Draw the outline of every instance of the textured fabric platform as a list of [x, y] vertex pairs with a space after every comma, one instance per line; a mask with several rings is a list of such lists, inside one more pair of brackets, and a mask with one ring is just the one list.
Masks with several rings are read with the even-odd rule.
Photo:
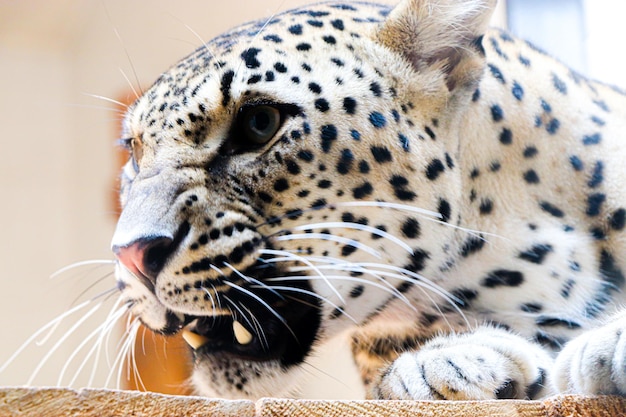
[[185, 417], [268, 417], [307, 416], [350, 417], [363, 416], [450, 417], [454, 416], [469, 417], [626, 417], [626, 399], [611, 397], [556, 396], [542, 401], [510, 401], [506, 400], [490, 401], [452, 402], [430, 401], [331, 401], [275, 399], [268, 398], [257, 401], [208, 399], [200, 397], [187, 397], [125, 391], [101, 390], [75, 390], [52, 388], [0, 388], [0, 417], [11, 416], [54, 417], [108, 417], [119, 416], [152, 417], [170, 416]]

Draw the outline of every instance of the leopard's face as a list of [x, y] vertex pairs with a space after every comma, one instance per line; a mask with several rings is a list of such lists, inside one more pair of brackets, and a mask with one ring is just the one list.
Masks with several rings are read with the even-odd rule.
[[124, 208], [113, 239], [120, 288], [133, 313], [154, 331], [170, 334], [181, 332], [193, 348], [195, 360], [194, 382], [200, 393], [230, 397], [288, 395], [289, 377], [296, 378], [316, 342], [351, 325], [366, 322], [394, 301], [398, 311], [419, 308], [419, 304], [408, 303], [405, 293], [427, 291], [426, 305], [439, 296], [422, 280], [445, 266], [454, 240], [459, 183], [455, 165], [455, 121], [449, 83], [441, 67], [417, 73], [404, 58], [378, 43], [375, 32], [389, 11], [380, 5], [324, 5], [286, 13], [266, 22], [248, 24], [210, 42], [164, 74], [128, 111], [124, 133], [131, 157], [122, 174], [121, 200]]

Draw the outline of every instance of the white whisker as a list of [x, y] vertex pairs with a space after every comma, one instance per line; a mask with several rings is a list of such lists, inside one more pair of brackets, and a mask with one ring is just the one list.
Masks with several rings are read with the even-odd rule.
[[90, 266], [94, 265], [99, 266], [111, 265], [115, 265], [115, 261], [111, 260], [88, 260], [86, 261], [82, 261], [71, 264], [60, 269], [50, 275], [50, 279], [53, 279], [66, 272], [70, 270], [78, 268], [84, 266]]
[[291, 230], [296, 230], [300, 231], [312, 229], [327, 228], [329, 229], [334, 228], [341, 228], [352, 229], [371, 233], [391, 241], [395, 243], [411, 254], [415, 253], [410, 246], [400, 239], [380, 229], [371, 226], [350, 222], [326, 222], [324, 223], [316, 223], [292, 227]]
[[313, 271], [319, 276], [324, 279], [328, 286], [335, 294], [342, 303], [345, 303], [345, 300], [332, 284], [332, 283], [324, 278], [324, 274], [318, 268], [305, 258], [294, 254], [289, 252], [284, 251], [265, 249], [259, 250], [259, 254], [276, 255], [291, 257], [293, 261], [298, 261], [306, 265], [310, 266]]
[[[77, 346], [65, 362], [57, 381], [57, 385], [61, 386], [63, 378], [74, 359], [82, 350], [94, 337], [99, 336], [96, 342], [88, 352], [79, 366], [68, 386], [72, 386], [89, 359], [101, 346], [101, 340], [103, 337], [103, 333], [111, 325], [111, 321], [114, 324], [126, 311], [125, 307], [119, 308], [119, 301], [115, 303], [115, 304], [104, 322], [98, 326]], [[97, 358], [94, 363], [97, 364]]]
[[276, 241], [302, 240], [307, 239], [316, 239], [330, 241], [351, 246], [368, 253], [377, 258], [382, 258], [379, 252], [369, 246], [352, 239], [330, 234], [318, 233], [307, 233], [303, 234], [292, 234], [275, 237]]
[[9, 365], [30, 345], [42, 334], [46, 331], [50, 333], [42, 339], [41, 343], [44, 343], [50, 336], [58, 326], [61, 321], [70, 315], [89, 305], [94, 300], [88, 300], [65, 312], [49, 322], [38, 330], [23, 343], [0, 368], [0, 373], [4, 372]]
[[90, 317], [102, 306], [102, 302], [100, 302], [94, 306], [84, 315], [55, 343], [41, 360], [31, 375], [26, 384], [30, 386], [42, 368], [56, 351], [67, 339], [70, 336]]
[[328, 299], [312, 291], [306, 290], [301, 288], [285, 286], [276, 286], [272, 285], [271, 288], [282, 291], [287, 291], [299, 293], [307, 295], [320, 300], [331, 305], [331, 306], [340, 311], [347, 317], [352, 320], [356, 325], [357, 321], [342, 308]]
[[95, 94], [87, 93], [83, 93], [84, 95], [101, 100], [126, 108], [128, 107], [128, 105], [122, 102], [108, 97]]

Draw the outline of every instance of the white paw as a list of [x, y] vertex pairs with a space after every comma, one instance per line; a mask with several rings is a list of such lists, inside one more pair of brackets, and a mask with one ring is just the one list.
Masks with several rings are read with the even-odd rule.
[[541, 348], [521, 338], [493, 328], [483, 328], [469, 334], [444, 336], [433, 340], [425, 345], [419, 350], [405, 353], [398, 357], [382, 375], [372, 391], [373, 396], [382, 399], [436, 399], [459, 400], [478, 400], [502, 398], [535, 398], [549, 393], [544, 386], [547, 376], [546, 369], [551, 368], [551, 359]]
[[623, 313], [607, 325], [585, 333], [569, 342], [557, 357], [554, 373], [554, 380], [558, 390], [562, 392], [585, 394], [614, 394], [626, 396], [626, 313]]

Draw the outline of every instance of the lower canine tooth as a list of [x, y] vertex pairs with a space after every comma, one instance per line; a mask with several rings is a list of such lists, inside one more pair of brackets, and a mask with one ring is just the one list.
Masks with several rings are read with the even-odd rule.
[[195, 350], [196, 350], [204, 345], [209, 342], [209, 339], [206, 337], [198, 334], [186, 329], [182, 329], [182, 335], [183, 339]]
[[237, 321], [233, 321], [233, 330], [236, 341], [242, 345], [249, 344], [252, 340], [252, 335], [242, 324]]

